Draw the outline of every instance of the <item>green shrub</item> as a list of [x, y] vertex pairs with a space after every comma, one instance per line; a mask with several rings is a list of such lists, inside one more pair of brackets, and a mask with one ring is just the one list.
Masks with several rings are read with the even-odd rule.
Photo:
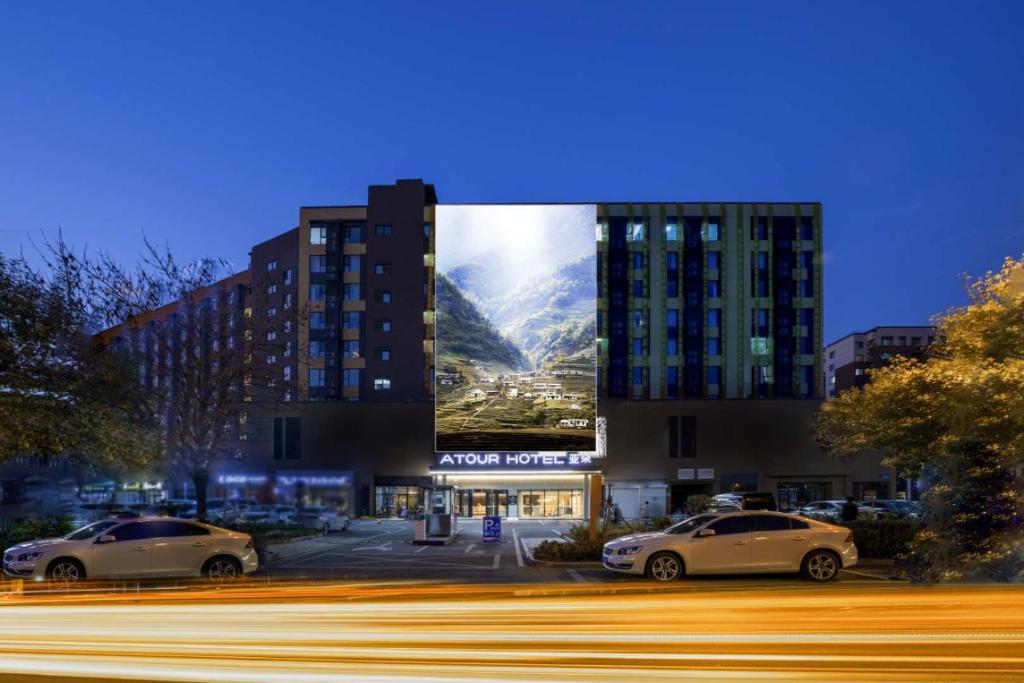
[[566, 562], [600, 561], [604, 540], [598, 543], [560, 542], [548, 540], [542, 543], [533, 551], [534, 558], [541, 561]]
[[705, 513], [711, 506], [712, 502], [712, 498], [704, 494], [695, 494], [687, 497], [686, 504], [693, 515]]
[[918, 528], [917, 520], [907, 519], [885, 519], [881, 520], [845, 522], [840, 525], [851, 529], [854, 534], [854, 541], [857, 547], [859, 557], [867, 559], [895, 559], [906, 551]]

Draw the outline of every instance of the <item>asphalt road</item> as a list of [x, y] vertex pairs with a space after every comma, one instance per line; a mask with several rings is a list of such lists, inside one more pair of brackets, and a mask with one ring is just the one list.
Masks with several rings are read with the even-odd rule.
[[690, 678], [722, 680], [997, 681], [1024, 679], [1024, 589], [1017, 587], [926, 587], [886, 582], [819, 585], [746, 580], [685, 582], [664, 586], [641, 582], [607, 584], [505, 585], [345, 583], [312, 585], [301, 583], [129, 595], [34, 595], [0, 601], [0, 679], [6, 682], [67, 680], [256, 681], [316, 683], [330, 681], [670, 681]]

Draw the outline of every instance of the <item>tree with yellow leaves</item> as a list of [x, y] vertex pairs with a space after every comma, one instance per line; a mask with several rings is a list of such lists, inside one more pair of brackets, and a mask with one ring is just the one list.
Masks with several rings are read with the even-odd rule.
[[1024, 580], [1024, 494], [1015, 473], [1024, 463], [1024, 260], [1007, 259], [999, 271], [965, 283], [970, 303], [935, 317], [939, 337], [924, 360], [897, 358], [887, 367], [869, 371], [871, 381], [861, 389], [850, 390], [823, 405], [817, 420], [817, 440], [832, 454], [846, 456], [869, 449], [883, 452], [887, 466], [924, 473], [929, 486], [923, 496], [922, 524], [905, 559], [913, 576], [926, 580]]

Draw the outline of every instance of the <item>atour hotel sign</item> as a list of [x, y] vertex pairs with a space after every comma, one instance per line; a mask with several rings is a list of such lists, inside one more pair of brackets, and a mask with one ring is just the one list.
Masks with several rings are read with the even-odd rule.
[[436, 453], [435, 470], [483, 471], [490, 470], [552, 471], [599, 471], [602, 459], [592, 452], [550, 452], [530, 453], [526, 452], [472, 453], [461, 452], [449, 453]]

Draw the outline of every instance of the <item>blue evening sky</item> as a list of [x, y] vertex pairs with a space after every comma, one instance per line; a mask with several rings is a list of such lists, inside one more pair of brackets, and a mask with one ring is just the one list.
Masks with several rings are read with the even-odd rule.
[[642, 200], [822, 200], [826, 210], [826, 341], [872, 325], [924, 323], [931, 313], [963, 301], [958, 273], [980, 273], [1024, 249], [1024, 63], [1019, 33], [1024, 23], [1023, 2], [439, 3], [215, 2], [5, 3], [0, 13], [0, 251], [18, 250], [32, 234], [61, 227], [72, 242], [132, 259], [146, 234], [183, 254], [221, 255], [244, 268], [249, 246], [295, 225], [300, 204], [364, 203], [367, 184], [418, 176], [436, 184], [442, 202]]

